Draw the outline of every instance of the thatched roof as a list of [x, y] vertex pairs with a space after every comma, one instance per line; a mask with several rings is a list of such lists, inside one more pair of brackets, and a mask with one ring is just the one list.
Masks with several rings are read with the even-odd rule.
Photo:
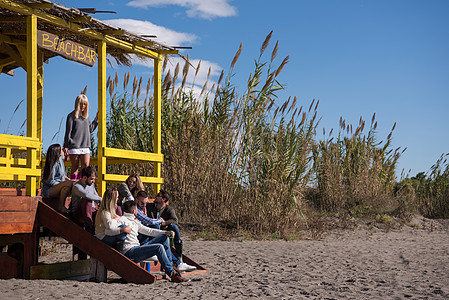
[[[76, 8], [68, 8], [51, 1], [43, 0], [0, 0], [0, 62], [3, 67], [2, 73], [7, 73], [15, 68], [20, 67], [20, 63], [16, 62], [14, 51], [19, 57], [24, 55], [20, 45], [25, 45], [26, 39], [26, 16], [29, 14], [21, 11], [22, 8], [29, 9], [27, 12], [43, 13], [47, 16], [53, 17], [57, 20], [62, 20], [67, 22], [67, 24], [74, 24], [78, 27], [75, 31], [69, 26], [65, 26], [43, 19], [38, 16], [38, 30], [45, 31], [75, 42], [86, 45], [96, 50], [98, 38], [86, 32], [95, 32], [122, 41], [163, 54], [178, 54], [174, 48], [116, 27], [107, 24]], [[134, 52], [108, 43], [107, 50], [109, 58], [113, 58], [120, 64], [131, 66], [131, 60], [129, 54]], [[50, 52], [44, 51], [44, 61], [58, 54]], [[20, 9], [10, 9], [9, 5], [14, 5], [17, 4]]]

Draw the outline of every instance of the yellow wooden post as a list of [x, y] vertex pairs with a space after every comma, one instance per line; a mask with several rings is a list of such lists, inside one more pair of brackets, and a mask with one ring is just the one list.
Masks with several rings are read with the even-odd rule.
[[[38, 70], [37, 77], [37, 137], [42, 144], [42, 128], [43, 106], [43, 59], [44, 57], [42, 52], [38, 50], [37, 63], [37, 72]], [[41, 165], [42, 155], [42, 146], [37, 151], [37, 159], [39, 163], [39, 167]], [[40, 180], [38, 180], [38, 186], [40, 186]]]
[[[160, 54], [159, 57], [154, 60], [154, 122], [153, 143], [154, 153], [158, 154], [162, 154], [161, 147], [161, 84], [162, 80], [161, 75], [162, 72], [161, 67], [162, 57]], [[159, 178], [161, 177], [161, 162], [153, 162], [154, 167], [153, 176]], [[160, 184], [153, 184], [153, 192], [155, 196], [160, 190]]]
[[[27, 16], [27, 67], [26, 65], [27, 72], [27, 136], [35, 138], [37, 137], [37, 70], [38, 72], [37, 63], [37, 18], [34, 14]], [[36, 196], [36, 176], [26, 176], [26, 194], [30, 196]], [[27, 167], [31, 169], [36, 169], [36, 155], [37, 153], [36, 148], [28, 148], [27, 153]]]
[[[162, 154], [161, 139], [161, 111], [162, 99], [161, 91], [162, 77], [162, 55], [159, 55], [159, 57], [154, 59], [154, 108], [154, 114], [153, 137], [153, 143], [154, 153], [158, 154]], [[161, 162], [153, 162], [153, 176], [159, 178], [161, 177]], [[156, 183], [157, 184], [153, 184], [153, 191], [155, 197], [161, 188], [161, 185]]]
[[99, 41], [98, 44], [98, 113], [99, 111], [98, 118], [98, 177], [97, 181], [98, 193], [101, 197], [106, 189], [106, 182], [104, 179], [106, 172], [106, 158], [104, 155], [104, 150], [106, 146], [106, 41]]
[[6, 157], [5, 162], [6, 162], [5, 166], [7, 170], [9, 168], [11, 167], [11, 163], [13, 160], [12, 154], [11, 152], [11, 148], [7, 147], [6, 149], [5, 147], [5, 159]]

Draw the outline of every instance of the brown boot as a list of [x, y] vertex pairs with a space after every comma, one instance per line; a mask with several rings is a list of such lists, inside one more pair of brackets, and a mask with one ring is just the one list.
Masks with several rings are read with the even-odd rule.
[[174, 272], [172, 276], [171, 277], [171, 281], [175, 283], [180, 283], [188, 281], [188, 280], [182, 277], [178, 272]]

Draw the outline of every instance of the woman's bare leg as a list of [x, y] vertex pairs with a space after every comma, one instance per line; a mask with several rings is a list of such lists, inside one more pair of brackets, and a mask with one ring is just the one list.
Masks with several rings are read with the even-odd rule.
[[73, 182], [69, 180], [66, 180], [50, 188], [49, 192], [49, 196], [52, 198], [59, 198], [59, 211], [64, 212], [68, 211], [68, 207], [66, 207], [66, 199], [69, 194], [70, 194], [73, 184]]
[[79, 163], [80, 159], [80, 155], [76, 154], [69, 154], [70, 159], [72, 167], [71, 170], [71, 174], [70, 178], [72, 179], [72, 175], [77, 175], [78, 173]]
[[80, 157], [81, 169], [85, 168], [85, 167], [89, 166], [90, 160], [90, 153], [86, 153], [88, 154], [83, 154], [79, 155]]

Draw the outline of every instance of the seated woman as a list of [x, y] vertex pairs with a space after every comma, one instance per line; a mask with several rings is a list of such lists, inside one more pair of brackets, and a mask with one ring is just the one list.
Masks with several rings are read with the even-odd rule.
[[124, 240], [127, 234], [131, 232], [131, 228], [128, 226], [124, 227], [120, 227], [117, 221], [120, 217], [117, 213], [117, 208], [118, 192], [116, 188], [109, 188], [105, 192], [95, 219], [95, 236], [110, 246], [114, 247], [117, 240]]
[[54, 144], [49, 147], [47, 151], [46, 158], [43, 175], [43, 190], [42, 188], [43, 197], [57, 198], [59, 199], [58, 206], [59, 210], [63, 213], [68, 213], [69, 211], [70, 202], [66, 201], [67, 196], [70, 194], [73, 184], [73, 183], [66, 175], [65, 168], [64, 164], [62, 160], [63, 152], [62, 146], [58, 144]]
[[118, 206], [122, 206], [125, 201], [130, 200], [135, 200], [137, 194], [140, 190], [144, 190], [144, 187], [139, 175], [135, 174], [133, 174], [128, 177], [126, 181], [120, 184], [118, 188], [119, 195]]

